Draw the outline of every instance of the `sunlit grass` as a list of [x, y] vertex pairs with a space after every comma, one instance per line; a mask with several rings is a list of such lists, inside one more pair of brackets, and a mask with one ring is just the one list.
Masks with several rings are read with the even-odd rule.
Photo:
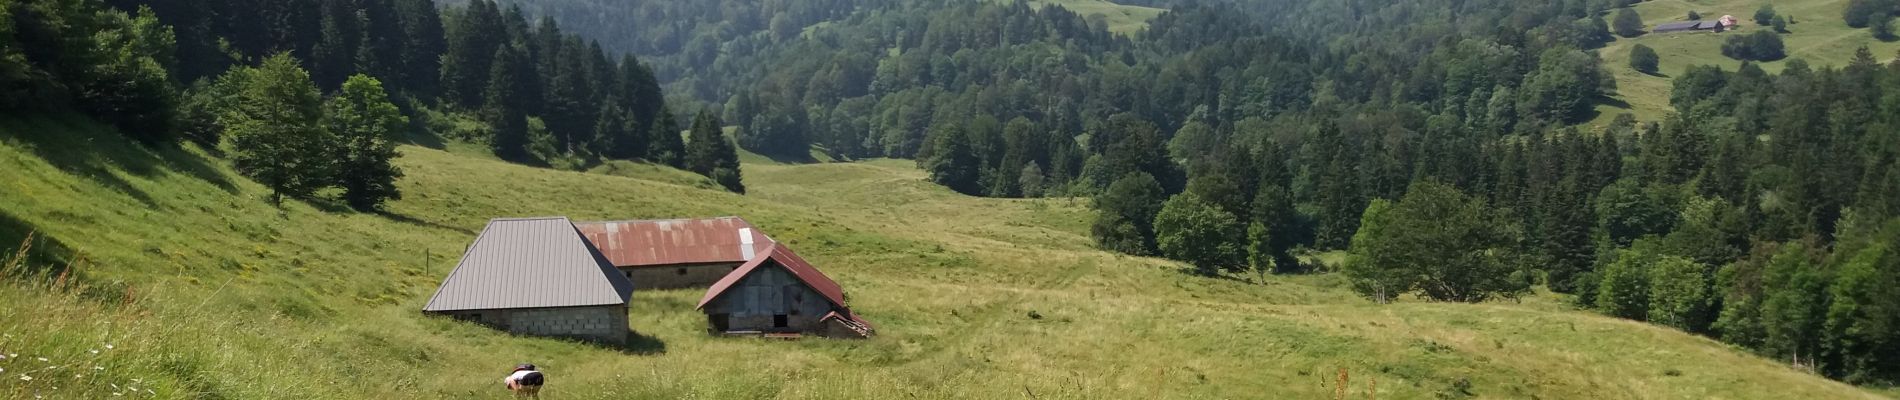
[[[195, 149], [144, 150], [75, 117], [0, 121], [0, 228], [1, 250], [19, 241], [8, 233], [38, 230], [52, 259], [79, 260], [65, 290], [14, 274], [0, 290], [0, 353], [20, 353], [0, 362], [0, 397], [103, 398], [136, 379], [149, 398], [509, 398], [496, 382], [516, 362], [534, 362], [551, 375], [548, 398], [1325, 398], [1333, 394], [1333, 371], [1349, 368], [1355, 398], [1376, 377], [1381, 399], [1420, 399], [1469, 393], [1481, 398], [1871, 398], [1875, 394], [1784, 367], [1704, 338], [1570, 309], [1558, 295], [1476, 305], [1405, 302], [1381, 307], [1352, 295], [1338, 275], [1203, 278], [1183, 274], [1181, 264], [1096, 251], [1089, 243], [1086, 199], [1001, 200], [958, 196], [929, 183], [908, 159], [789, 166], [764, 160], [744, 166], [750, 195], [725, 194], [690, 174], [638, 164], [618, 164], [587, 172], [538, 170], [453, 151], [403, 146], [404, 199], [391, 203], [389, 215], [323, 211], [331, 206], [296, 202], [273, 208], [262, 187], [233, 175], [222, 162]], [[632, 328], [650, 343], [628, 350], [514, 335], [421, 314], [418, 310], [478, 229], [491, 217], [565, 215], [580, 220], [740, 215], [797, 250], [844, 286], [854, 309], [879, 326], [879, 337], [862, 341], [726, 339], [707, 337], [694, 290], [640, 292], [630, 306]], [[104, 367], [100, 372], [39, 372], [36, 357], [73, 368]]]

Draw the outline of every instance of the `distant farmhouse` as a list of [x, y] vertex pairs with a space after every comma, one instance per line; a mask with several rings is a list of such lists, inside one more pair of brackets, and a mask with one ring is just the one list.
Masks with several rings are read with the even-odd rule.
[[591, 222], [576, 223], [577, 227], [607, 258], [641, 289], [664, 289], [709, 286], [757, 255], [764, 248], [773, 241], [738, 216], [702, 219], [650, 220]]
[[512, 333], [575, 338], [608, 343], [624, 343], [630, 333], [626, 307], [633, 290], [710, 286], [697, 308], [708, 314], [708, 331], [713, 334], [785, 337], [814, 336], [864, 338], [874, 334], [872, 326], [847, 308], [842, 287], [791, 251], [739, 217], [575, 223], [564, 217], [492, 219], [425, 307], [423, 311], [489, 325]]
[[1693, 21], [1677, 22], [1661, 24], [1651, 29], [1651, 33], [1694, 32], [1721, 32], [1733, 28], [1738, 25], [1737, 19], [1731, 15], [1725, 15], [1716, 20]]
[[847, 308], [841, 286], [785, 247], [774, 243], [759, 257], [748, 262], [713, 285], [696, 307], [707, 314], [711, 333], [720, 334], [760, 334], [769, 335], [789, 333], [810, 334], [832, 337], [862, 337], [870, 335], [872, 327]]
[[481, 323], [519, 334], [569, 337], [608, 343], [623, 343], [628, 336], [627, 304], [634, 286], [584, 239], [572, 223], [563, 217], [491, 220], [470, 246], [459, 263], [424, 307], [423, 311]]

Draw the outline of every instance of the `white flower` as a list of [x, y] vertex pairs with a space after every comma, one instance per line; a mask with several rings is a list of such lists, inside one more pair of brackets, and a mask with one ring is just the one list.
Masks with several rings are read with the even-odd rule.
[[4, 360], [8, 359], [8, 356], [4, 355], [5, 354], [0, 354], [0, 360]]
[[23, 374], [21, 375], [20, 376], [20, 380], [25, 381], [29, 381], [33, 380], [33, 378], [27, 375]]
[[75, 374], [74, 377], [76, 379], [81, 379], [84, 377], [80, 374]]
[[105, 368], [101, 366], [94, 366], [93, 369], [97, 371], [103, 371]]
[[46, 358], [42, 357], [37, 357], [36, 359], [41, 362], [48, 362], [50, 361]]
[[89, 352], [92, 354], [96, 355], [100, 353], [100, 351], [96, 349], [89, 349]]
[[107, 350], [111, 350], [115, 348], [115, 346], [110, 344], [106, 344], [105, 347]]

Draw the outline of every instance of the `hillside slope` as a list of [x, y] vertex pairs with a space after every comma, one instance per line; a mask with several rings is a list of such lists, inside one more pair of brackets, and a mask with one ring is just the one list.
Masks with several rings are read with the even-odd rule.
[[[84, 288], [53, 291], [17, 278], [0, 287], [1, 398], [102, 398], [118, 393], [167, 398], [504, 398], [495, 380], [514, 362], [533, 361], [552, 374], [548, 397], [571, 398], [967, 398], [1318, 398], [1330, 396], [1337, 368], [1350, 370], [1355, 395], [1375, 387], [1379, 398], [1876, 398], [1876, 394], [1793, 370], [1709, 340], [1654, 326], [1570, 310], [1554, 297], [1475, 305], [1408, 302], [1380, 307], [1351, 295], [1334, 275], [1270, 277], [1264, 283], [1187, 276], [1173, 263], [1101, 253], [1090, 246], [1083, 201], [982, 199], [958, 196], [926, 182], [908, 161], [805, 165], [745, 165], [750, 197], [639, 178], [535, 169], [420, 147], [403, 147], [404, 196], [387, 215], [349, 214], [295, 201], [275, 209], [262, 189], [198, 150], [145, 150], [77, 117], [0, 121], [0, 237], [9, 249], [25, 231], [38, 230], [46, 257], [81, 261], [70, 279]], [[867, 341], [714, 339], [705, 335], [692, 290], [637, 293], [631, 319], [641, 338], [623, 349], [508, 335], [416, 311], [488, 217], [565, 215], [580, 219], [741, 215], [794, 247], [846, 287], [855, 309], [879, 326], [881, 336]]]
[[[1741, 21], [1741, 29], [1720, 33], [1677, 33], [1647, 34], [1631, 38], [1621, 38], [1600, 49], [1604, 67], [1612, 72], [1617, 82], [1620, 99], [1628, 105], [1599, 105], [1600, 116], [1591, 124], [1604, 125], [1618, 114], [1628, 112], [1645, 121], [1657, 121], [1673, 110], [1669, 104], [1672, 77], [1695, 65], [1716, 65], [1733, 72], [1743, 62], [1723, 56], [1720, 49], [1724, 40], [1731, 36], [1772, 28], [1756, 25], [1752, 19], [1755, 11], [1765, 2], [1756, 0], [1655, 0], [1633, 4], [1648, 28], [1664, 23], [1682, 21], [1691, 9], [1710, 19], [1731, 14]], [[1885, 42], [1875, 39], [1869, 29], [1849, 27], [1842, 19], [1848, 0], [1780, 0], [1772, 2], [1778, 15], [1794, 18], [1797, 23], [1789, 25], [1789, 32], [1783, 34], [1788, 58], [1760, 64], [1765, 71], [1778, 74], [1789, 60], [1801, 59], [1816, 67], [1828, 65], [1839, 67], [1847, 64], [1859, 47], [1866, 46], [1880, 63], [1893, 60], [1900, 48], [1900, 42]], [[1629, 67], [1629, 51], [1636, 44], [1648, 45], [1659, 54], [1660, 75], [1643, 74]]]

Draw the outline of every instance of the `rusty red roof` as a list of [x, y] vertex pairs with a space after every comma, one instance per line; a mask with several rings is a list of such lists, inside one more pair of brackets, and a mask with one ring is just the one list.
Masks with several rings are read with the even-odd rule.
[[732, 263], [750, 261], [774, 241], [740, 217], [718, 217], [720, 218], [584, 222], [574, 224], [616, 267], [633, 267], [712, 263]]
[[695, 308], [701, 309], [711, 301], [739, 282], [743, 278], [764, 265], [773, 264], [781, 266], [840, 308], [846, 307], [842, 289], [837, 283], [781, 244], [773, 243], [758, 257], [751, 260], [713, 284]]

